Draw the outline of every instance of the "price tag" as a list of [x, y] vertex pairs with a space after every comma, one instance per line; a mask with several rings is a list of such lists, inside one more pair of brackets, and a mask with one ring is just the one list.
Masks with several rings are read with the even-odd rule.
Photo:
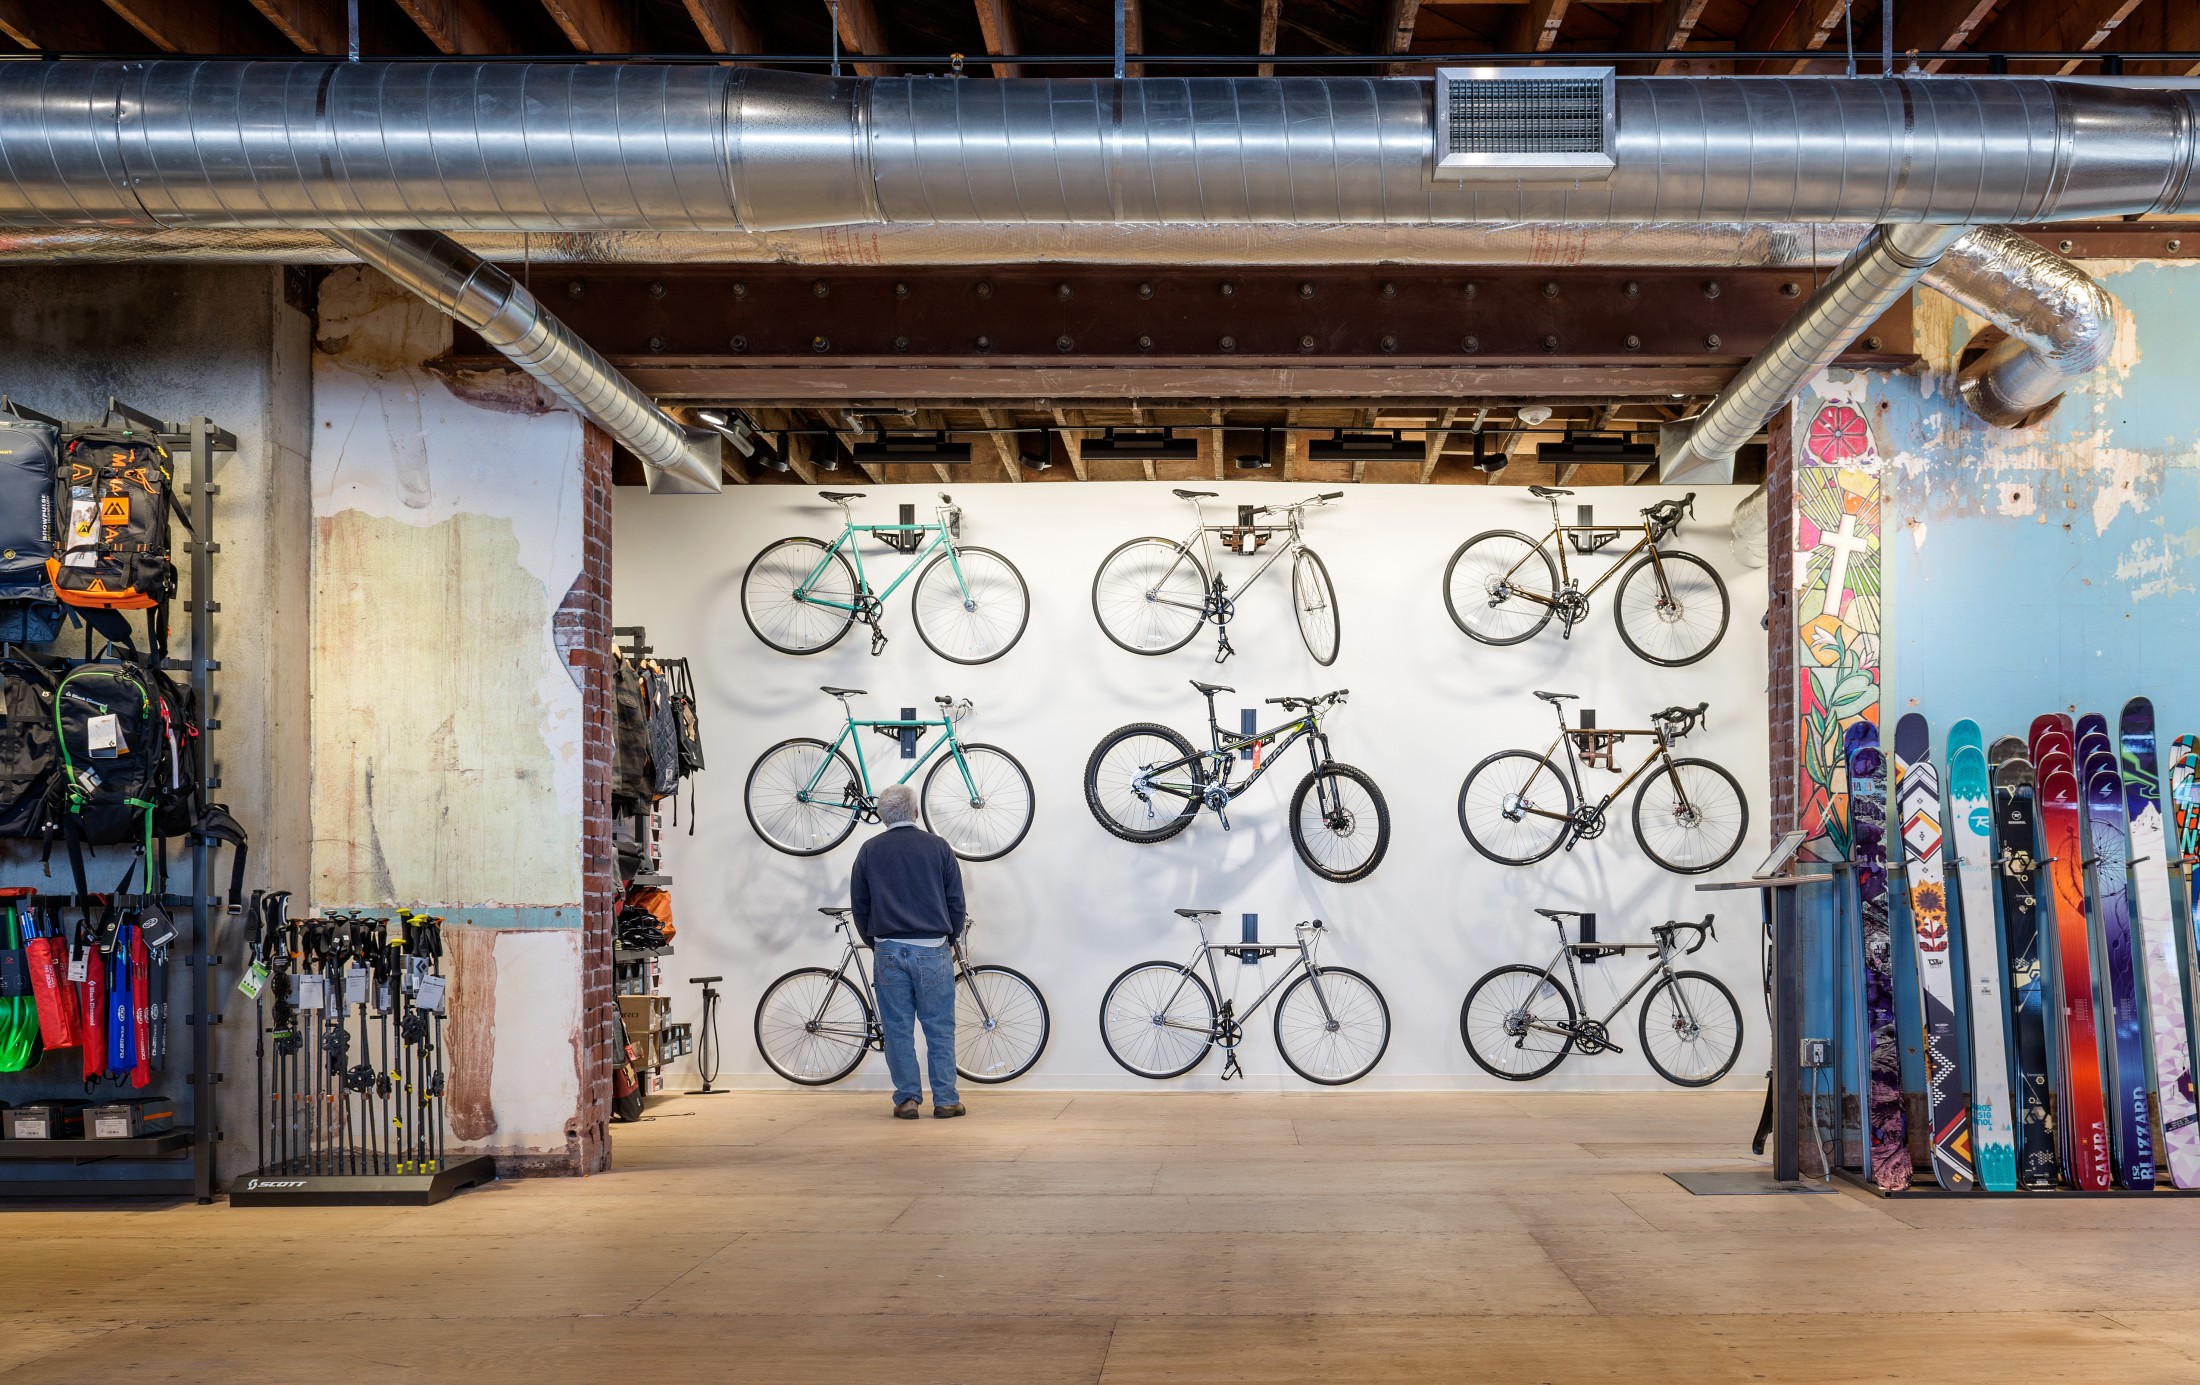
[[88, 978], [88, 958], [86, 953], [72, 948], [67, 965], [66, 978], [69, 983], [83, 983]]
[[128, 1138], [130, 1133], [129, 1127], [130, 1123], [127, 1116], [101, 1116], [93, 1121], [93, 1138]]
[[96, 566], [101, 535], [98, 506], [95, 498], [87, 495], [72, 498], [63, 565], [72, 568], [86, 568]]
[[25, 1140], [43, 1140], [51, 1138], [49, 1121], [42, 1117], [20, 1118], [14, 1123], [11, 1133], [13, 1138]]
[[343, 976], [342, 993], [348, 1002], [363, 1002], [367, 995], [368, 973], [364, 967], [356, 965], [347, 966]]
[[119, 716], [110, 712], [91, 716], [86, 723], [87, 747], [90, 754], [97, 758], [114, 758], [120, 754], [121, 736]]
[[296, 1008], [300, 1010], [321, 1010], [326, 1008], [326, 978], [318, 974], [300, 974], [296, 979]]
[[422, 978], [418, 987], [416, 1002], [419, 1009], [439, 1015], [444, 1014], [446, 982], [442, 976], [429, 975]]
[[147, 947], [156, 951], [167, 947], [177, 936], [172, 922], [163, 910], [155, 907], [145, 910], [140, 917], [140, 928]]
[[247, 968], [236, 989], [248, 999], [258, 1000], [262, 994], [271, 973], [268, 967], [262, 962], [254, 961]]

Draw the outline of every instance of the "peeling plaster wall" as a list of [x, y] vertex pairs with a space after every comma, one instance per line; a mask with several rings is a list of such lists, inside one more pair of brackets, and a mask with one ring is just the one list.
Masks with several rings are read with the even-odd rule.
[[533, 1167], [577, 1166], [585, 1032], [582, 996], [583, 686], [558, 646], [553, 617], [581, 575], [584, 504], [581, 420], [550, 408], [523, 378], [450, 379], [423, 365], [449, 348], [449, 320], [374, 272], [346, 267], [322, 282], [314, 366], [312, 677], [314, 681], [312, 900], [319, 909], [416, 905], [450, 919], [447, 965], [455, 977], [450, 1116], [455, 1137]]

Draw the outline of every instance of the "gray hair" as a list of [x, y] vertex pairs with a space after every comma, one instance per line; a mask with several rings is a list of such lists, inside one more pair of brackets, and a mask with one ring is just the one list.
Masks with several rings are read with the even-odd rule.
[[887, 787], [879, 793], [877, 809], [881, 821], [888, 826], [916, 821], [918, 802], [916, 792], [906, 784], [897, 783]]

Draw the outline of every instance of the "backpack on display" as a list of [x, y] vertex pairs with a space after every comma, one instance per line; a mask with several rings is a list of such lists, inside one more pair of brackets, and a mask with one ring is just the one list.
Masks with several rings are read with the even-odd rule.
[[0, 399], [0, 639], [19, 644], [48, 644], [59, 636], [62, 614], [49, 581], [48, 563], [56, 551], [56, 493], [61, 432], [52, 422], [16, 414], [14, 405]]
[[676, 793], [680, 774], [680, 739], [670, 680], [662, 668], [653, 661], [645, 664], [642, 676], [647, 699], [646, 725], [651, 765], [651, 792], [654, 799], [660, 799]]
[[95, 846], [125, 844], [149, 847], [163, 787], [168, 781], [178, 753], [170, 709], [153, 677], [129, 662], [83, 664], [62, 676], [54, 691], [53, 714], [60, 761], [49, 799], [50, 822], [73, 843]]
[[612, 769], [612, 793], [615, 814], [624, 815], [644, 812], [653, 800], [653, 773], [651, 768], [646, 695], [641, 674], [623, 654], [613, 659], [614, 727], [614, 753]]
[[24, 660], [0, 661], [0, 837], [29, 837], [41, 835], [47, 822], [48, 800], [59, 761], [53, 713], [53, 676], [37, 664]]
[[697, 707], [691, 671], [687, 659], [667, 660], [664, 665], [672, 684], [672, 705], [678, 736], [678, 772], [681, 777], [691, 776], [705, 768]]
[[152, 613], [154, 650], [163, 647], [162, 615], [177, 586], [170, 550], [172, 472], [169, 452], [156, 441], [126, 430], [86, 429], [73, 434], [63, 450], [53, 496], [59, 525], [58, 550], [45, 563], [53, 593], [65, 604], [93, 611], [147, 610]]

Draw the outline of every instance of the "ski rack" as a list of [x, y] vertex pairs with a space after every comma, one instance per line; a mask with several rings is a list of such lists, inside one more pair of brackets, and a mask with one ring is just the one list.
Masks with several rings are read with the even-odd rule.
[[[163, 908], [188, 911], [189, 930], [177, 959], [188, 978], [182, 1014], [191, 1031], [190, 1116], [188, 1126], [129, 1140], [0, 1141], [0, 1197], [53, 1197], [188, 1196], [202, 1205], [214, 1201], [215, 1148], [222, 1140], [215, 1109], [215, 1087], [223, 1078], [214, 1068], [211, 1030], [222, 1021], [213, 974], [224, 958], [208, 950], [213, 940], [213, 910], [220, 901], [208, 895], [209, 843], [195, 836], [188, 840], [190, 893], [161, 895]], [[212, 676], [221, 666], [211, 657], [212, 617], [221, 608], [213, 599], [213, 558], [222, 550], [214, 538], [214, 456], [236, 452], [236, 437], [203, 415], [172, 423], [110, 397], [107, 412], [152, 436], [188, 465], [176, 482], [188, 498], [190, 520], [183, 549], [189, 554], [188, 659], [162, 658], [163, 671], [188, 673], [196, 708], [202, 798], [220, 786], [210, 734], [221, 725], [213, 715]], [[189, 1173], [147, 1174], [116, 1178], [98, 1176], [108, 1165], [169, 1166], [187, 1162]], [[51, 418], [9, 401], [10, 411], [24, 417]], [[172, 996], [179, 972], [169, 971], [171, 1024], [178, 1009]], [[90, 660], [90, 635], [87, 629], [85, 662]]]

